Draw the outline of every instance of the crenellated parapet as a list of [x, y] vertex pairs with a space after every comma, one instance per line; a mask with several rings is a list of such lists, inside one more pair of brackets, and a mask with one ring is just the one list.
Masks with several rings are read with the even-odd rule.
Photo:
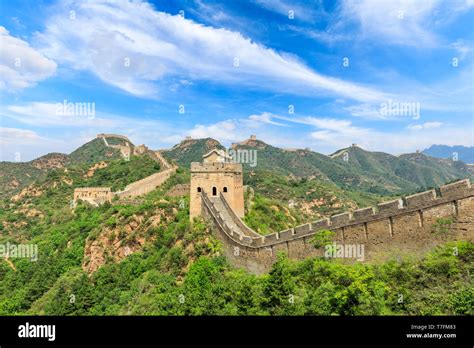
[[[368, 253], [385, 252], [396, 250], [419, 250], [436, 244], [441, 237], [433, 232], [433, 228], [436, 224], [439, 218], [446, 218], [457, 239], [474, 240], [474, 189], [467, 178], [454, 183], [442, 186], [437, 190], [430, 190], [379, 204], [375, 207], [369, 207], [336, 215], [265, 236], [261, 236], [247, 226], [234, 213], [223, 197], [215, 198], [202, 193], [203, 207], [206, 216], [210, 217], [223, 240], [232, 247], [227, 255], [235, 265], [244, 267], [257, 273], [267, 270], [275, 259], [276, 251], [284, 251], [294, 258], [299, 259], [319, 254], [310, 241], [320, 230], [330, 230], [336, 233], [336, 240], [340, 243], [354, 243], [367, 245]], [[242, 256], [231, 255], [232, 248], [238, 248]]]
[[231, 173], [242, 174], [242, 165], [239, 163], [217, 162], [203, 163], [195, 162], [191, 162], [191, 172], [196, 173], [213, 173], [217, 171], [224, 173]]
[[[298, 226], [289, 230], [279, 232], [265, 236], [265, 245], [270, 245], [276, 241], [292, 239], [311, 234], [323, 229], [337, 229], [370, 222], [413, 212], [444, 204], [454, 200], [466, 198], [473, 195], [474, 189], [470, 184], [469, 179], [465, 179], [454, 183], [442, 186], [440, 188], [441, 195], [437, 197], [435, 189], [419, 193], [402, 198], [378, 204], [376, 207], [369, 207], [350, 212], [334, 215], [329, 218], [324, 219]], [[280, 237], [283, 232], [285, 238]]]

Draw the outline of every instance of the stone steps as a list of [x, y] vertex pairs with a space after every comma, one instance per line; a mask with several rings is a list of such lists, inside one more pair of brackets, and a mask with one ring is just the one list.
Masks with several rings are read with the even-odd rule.
[[230, 214], [226, 208], [220, 197], [218, 197], [210, 196], [209, 198], [219, 213], [226, 224], [231, 230], [235, 231], [244, 236], [248, 235], [233, 221], [233, 220]]

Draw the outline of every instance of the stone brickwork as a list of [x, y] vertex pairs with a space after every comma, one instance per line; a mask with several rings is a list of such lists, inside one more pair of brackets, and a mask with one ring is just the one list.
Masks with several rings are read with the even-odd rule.
[[114, 195], [120, 198], [131, 198], [143, 195], [148, 193], [154, 190], [161, 185], [175, 172], [176, 168], [171, 168], [151, 175], [145, 178], [132, 183], [127, 186], [123, 191], [115, 192]]
[[201, 193], [205, 192], [210, 196], [216, 197], [220, 195], [223, 195], [235, 214], [239, 217], [244, 217], [244, 211], [243, 176], [241, 163], [232, 163], [226, 162], [225, 154], [213, 149], [212, 151], [203, 156], [203, 163], [195, 162], [191, 163], [190, 201], [190, 218], [192, 222], [194, 217], [201, 215], [202, 209], [202, 204]]
[[90, 187], [86, 188], [76, 188], [74, 191], [73, 201], [75, 205], [79, 199], [90, 203], [94, 205], [101, 204], [107, 202], [111, 202], [113, 197], [113, 193], [109, 187]]
[[[365, 245], [365, 260], [370, 260], [394, 254], [401, 255], [408, 252], [422, 252], [448, 240], [466, 240], [474, 242], [474, 187], [471, 187], [469, 180], [465, 179], [451, 184], [440, 187], [440, 196], [431, 190], [392, 201], [379, 204], [375, 207], [360, 209], [350, 213], [344, 213], [265, 236], [258, 235], [243, 223], [236, 215], [223, 196], [212, 197], [206, 192], [201, 192], [201, 214], [211, 222], [217, 237], [223, 242], [225, 254], [233, 265], [244, 268], [254, 273], [267, 272], [276, 259], [276, 254], [281, 250], [294, 259], [302, 259], [312, 256], [323, 255], [323, 250], [315, 248], [311, 242], [317, 232], [325, 228], [335, 232], [335, 242], [344, 245], [353, 244]], [[444, 232], [435, 231], [440, 218], [449, 222]]]

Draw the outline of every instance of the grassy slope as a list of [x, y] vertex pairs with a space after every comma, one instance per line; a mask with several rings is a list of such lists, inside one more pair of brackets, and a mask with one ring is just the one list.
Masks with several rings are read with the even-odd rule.
[[34, 167], [29, 163], [0, 162], [0, 198], [6, 197], [19, 191], [26, 186], [39, 179], [44, 178], [47, 172]]
[[97, 138], [83, 145], [68, 155], [69, 160], [70, 164], [74, 165], [87, 164], [93, 164], [103, 160], [114, 160], [122, 158], [119, 150], [107, 147], [102, 139]]
[[372, 194], [366, 194], [356, 191], [343, 190], [331, 183], [315, 179], [297, 178], [293, 179], [267, 171], [257, 171], [252, 173], [246, 173], [244, 177], [244, 183], [252, 188], [255, 194], [253, 198], [246, 199], [246, 213], [245, 222], [252, 228], [262, 234], [266, 234], [286, 229], [301, 224], [346, 211], [373, 205], [387, 198]]

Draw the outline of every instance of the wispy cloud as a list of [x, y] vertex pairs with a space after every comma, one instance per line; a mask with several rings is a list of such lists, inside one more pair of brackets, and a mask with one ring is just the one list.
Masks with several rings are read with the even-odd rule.
[[[444, 45], [444, 39], [435, 32], [434, 28], [454, 21], [456, 17], [470, 10], [474, 7], [472, 0], [456, 0], [449, 2], [438, 0], [413, 1], [409, 0], [342, 0], [331, 13], [323, 12], [328, 24], [324, 31], [315, 29], [311, 27], [303, 27], [288, 25], [287, 29], [313, 39], [330, 44], [340, 41], [354, 40], [361, 41], [381, 41], [385, 44], [404, 45], [413, 47], [434, 48]], [[465, 45], [458, 45], [462, 50]]]
[[467, 146], [473, 146], [472, 130], [468, 127], [461, 129], [452, 124], [446, 125], [438, 121], [426, 122], [422, 124], [408, 126], [406, 129], [400, 129], [388, 128], [382, 131], [377, 129], [357, 126], [350, 120], [339, 119], [327, 117], [304, 116], [298, 117], [291, 117], [271, 114], [270, 119], [282, 120], [293, 123], [311, 127], [311, 128], [304, 130], [309, 133], [309, 137], [301, 136], [300, 148], [309, 146], [313, 149], [319, 152], [328, 154], [345, 147], [349, 146], [353, 143], [356, 143], [368, 150], [375, 151], [384, 151], [395, 154], [415, 151], [417, 149], [423, 149], [433, 144], [433, 139], [443, 139], [443, 143], [450, 145], [456, 145], [463, 144]]
[[407, 129], [414, 130], [418, 130], [429, 129], [438, 128], [442, 126], [444, 124], [441, 122], [434, 121], [432, 122], [426, 122], [421, 124], [411, 125], [407, 126]]
[[25, 41], [11, 36], [6, 28], [0, 26], [0, 90], [7, 91], [14, 91], [33, 86], [38, 82], [43, 80], [53, 75], [56, 71], [57, 65], [53, 60], [49, 59], [34, 49]]
[[[69, 7], [58, 6], [58, 14], [48, 19], [46, 23], [46, 30], [37, 36], [39, 46], [44, 54], [75, 69], [91, 71], [105, 82], [138, 96], [155, 97], [159, 95], [159, 86], [167, 83], [166, 78], [185, 75], [192, 79], [241, 86], [255, 86], [268, 91], [282, 91], [287, 93], [313, 96], [322, 95], [336, 95], [359, 101], [378, 100], [386, 95], [376, 89], [324, 75], [308, 67], [293, 56], [275, 51], [260, 44], [256, 43], [236, 32], [204, 26], [188, 19], [156, 11], [148, 3], [134, 2], [120, 2], [114, 3], [98, 1], [93, 3], [75, 2]], [[74, 20], [70, 19], [68, 15], [70, 7], [76, 9]]]
[[330, 27], [325, 30], [316, 30], [310, 27], [305, 27], [292, 25], [288, 25], [284, 27], [284, 28], [293, 32], [300, 35], [331, 45], [337, 42], [352, 39], [354, 35], [348, 32], [345, 33], [337, 32], [332, 28]]
[[457, 52], [458, 56], [458, 59], [462, 61], [463, 60], [465, 59], [467, 55], [473, 51], [473, 47], [472, 43], [470, 43], [464, 40], [459, 39], [448, 46], [453, 49]]
[[4, 127], [0, 127], [0, 145], [4, 145], [12, 143], [19, 144], [27, 144], [36, 143], [43, 139], [35, 132], [30, 130]]
[[305, 21], [305, 22], [314, 20], [318, 14], [324, 13], [321, 7], [315, 2], [311, 3], [305, 2], [292, 1], [284, 0], [253, 0], [256, 4], [268, 10], [282, 15], [288, 17], [291, 10], [294, 17], [294, 19], [298, 20]]
[[57, 103], [47, 102], [34, 102], [19, 104], [8, 105], [4, 107], [0, 107], [0, 116], [13, 119], [23, 124], [39, 127], [112, 127], [121, 121], [117, 120], [91, 117], [86, 115], [69, 115], [65, 113], [58, 112], [58, 104], [62, 105], [63, 101]]
[[276, 122], [272, 120], [273, 115], [272, 114], [267, 112], [264, 112], [259, 115], [250, 115], [249, 118], [250, 120], [279, 126], [289, 126], [287, 125], [282, 123]]
[[43, 136], [32, 130], [20, 128], [6, 127], [0, 127], [0, 161], [28, 161], [50, 152], [58, 152], [58, 149], [63, 149], [67, 141], [65, 142], [60, 141]]
[[434, 18], [433, 13], [441, 2], [438, 0], [416, 1], [404, 0], [390, 0], [386, 1], [368, 0], [353, 1], [349, 0], [344, 0], [341, 6], [341, 17], [348, 22], [354, 22], [358, 24], [360, 28], [360, 37], [382, 39], [388, 43], [412, 46], [435, 46], [438, 42], [438, 37], [429, 29], [427, 24], [432, 22]]

